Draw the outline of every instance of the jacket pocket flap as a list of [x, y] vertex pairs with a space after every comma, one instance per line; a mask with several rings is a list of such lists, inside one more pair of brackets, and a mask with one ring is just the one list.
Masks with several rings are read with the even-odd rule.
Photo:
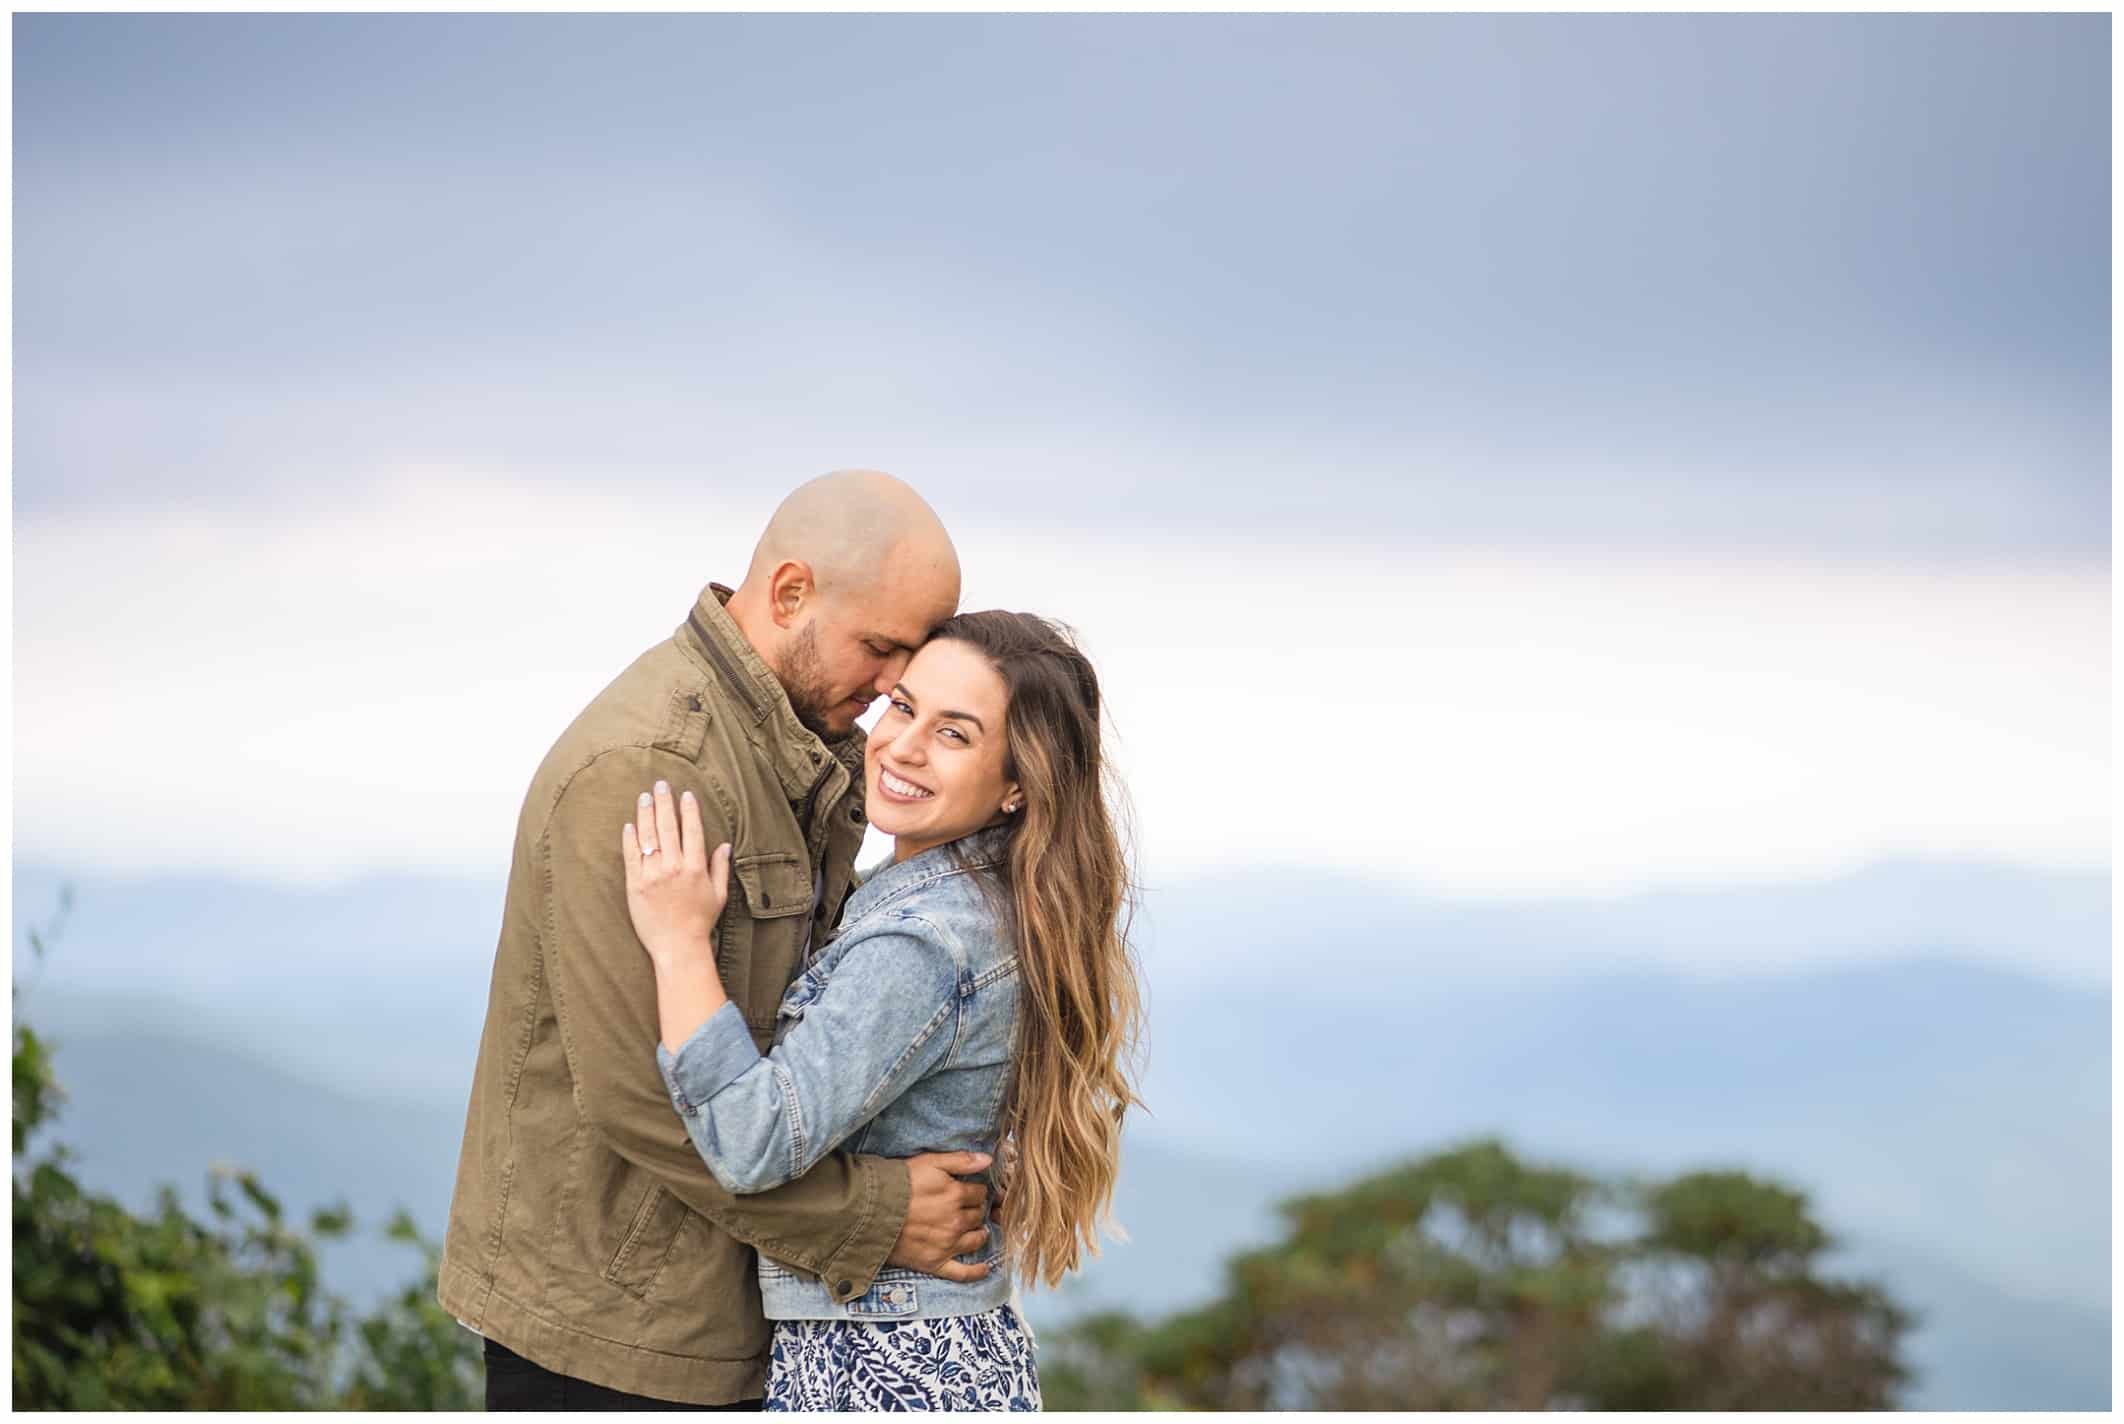
[[748, 913], [755, 919], [778, 918], [810, 911], [814, 892], [809, 867], [797, 856], [787, 853], [766, 853], [736, 859], [732, 866], [733, 876], [742, 892]]
[[638, 1297], [646, 1298], [660, 1277], [693, 1213], [682, 1201], [659, 1185], [652, 1184], [635, 1214], [627, 1234], [606, 1267], [603, 1277]]

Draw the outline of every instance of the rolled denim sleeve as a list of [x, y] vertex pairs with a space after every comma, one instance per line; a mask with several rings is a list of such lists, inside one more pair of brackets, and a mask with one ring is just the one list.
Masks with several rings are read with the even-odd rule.
[[947, 1055], [955, 1038], [958, 974], [950, 951], [926, 934], [892, 931], [871, 934], [849, 948], [802, 1016], [765, 1056], [756, 1051], [736, 1006], [725, 1003], [673, 1053], [658, 1043], [657, 1062], [689, 1137], [717, 1181], [735, 1194], [765, 1191], [801, 1176]]
[[706, 1102], [761, 1059], [735, 1003], [728, 1000], [682, 1044], [678, 1055], [673, 1055], [660, 1041], [656, 1047], [658, 1065], [682, 1115], [691, 1111], [693, 1103]]

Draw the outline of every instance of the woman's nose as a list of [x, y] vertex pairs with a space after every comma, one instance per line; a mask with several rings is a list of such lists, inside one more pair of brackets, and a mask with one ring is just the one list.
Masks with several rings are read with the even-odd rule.
[[923, 741], [915, 724], [911, 722], [892, 740], [891, 747], [894, 756], [902, 762], [916, 762], [922, 760]]

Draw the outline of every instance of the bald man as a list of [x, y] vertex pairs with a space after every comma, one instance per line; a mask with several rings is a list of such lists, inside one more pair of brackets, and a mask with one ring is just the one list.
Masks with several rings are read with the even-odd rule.
[[636, 658], [565, 730], [542, 762], [522, 807], [438, 1284], [441, 1304], [486, 1339], [487, 1408], [759, 1407], [770, 1331], [759, 1301], [754, 1251], [823, 1279], [835, 1300], [860, 1310], [887, 1264], [966, 1281], [987, 1271], [955, 1260], [986, 1242], [980, 1155], [952, 1152], [899, 1161], [834, 1153], [797, 1182], [755, 1196], [726, 1193], [698, 1158], [656, 1066], [658, 1023], [653, 972], [629, 921], [617, 836], [644, 791], [659, 781], [697, 796], [709, 844], [732, 844], [731, 897], [717, 929], [717, 965], [760, 1050], [769, 1048], [780, 1000], [821, 926], [837, 918], [864, 833], [862, 712], [897, 681], [913, 651], [959, 602], [958, 556], [933, 510], [905, 483], [876, 471], [839, 471], [800, 486], [775, 511], [736, 590], [711, 583], [671, 638]]

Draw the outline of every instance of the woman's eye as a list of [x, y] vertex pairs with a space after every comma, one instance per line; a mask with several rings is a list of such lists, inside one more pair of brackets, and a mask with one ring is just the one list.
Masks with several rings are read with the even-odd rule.
[[891, 699], [889, 705], [893, 710], [907, 716], [912, 716], [912, 707], [902, 699]]
[[963, 742], [967, 740], [964, 734], [959, 729], [952, 727], [947, 727], [942, 730], [942, 734], [959, 740]]

